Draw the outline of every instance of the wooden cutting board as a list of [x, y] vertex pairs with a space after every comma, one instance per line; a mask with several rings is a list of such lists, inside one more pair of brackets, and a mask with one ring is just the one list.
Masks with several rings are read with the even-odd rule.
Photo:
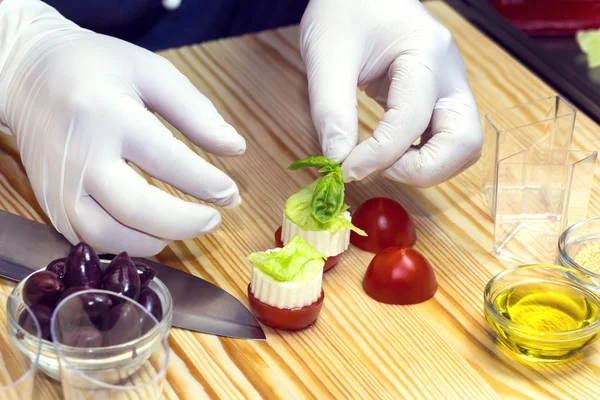
[[[389, 196], [403, 203], [417, 224], [417, 247], [434, 266], [440, 288], [432, 301], [408, 307], [382, 305], [370, 299], [361, 289], [361, 280], [372, 255], [354, 248], [345, 253], [340, 264], [324, 276], [326, 299], [316, 327], [300, 333], [283, 333], [266, 328], [267, 342], [225, 339], [174, 329], [170, 339], [173, 353], [165, 395], [168, 399], [238, 398], [388, 399], [415, 398], [444, 399], [554, 398], [597, 399], [600, 392], [600, 345], [596, 345], [582, 360], [561, 365], [525, 365], [506, 356], [497, 347], [483, 317], [483, 289], [489, 279], [507, 266], [490, 255], [493, 225], [479, 191], [480, 181], [476, 166], [450, 181], [424, 191], [374, 177], [347, 186], [347, 202], [354, 207], [374, 196]], [[233, 159], [218, 158], [193, 149], [230, 175], [240, 186], [244, 204], [235, 210], [223, 210], [224, 226], [212, 235], [170, 245], [157, 258], [165, 264], [191, 272], [222, 287], [248, 305], [246, 294], [250, 271], [247, 254], [273, 247], [273, 234], [280, 221], [285, 198], [316, 177], [315, 171], [286, 171], [286, 167], [295, 160], [320, 153], [318, 143], [310, 118], [304, 67], [299, 54], [296, 27], [162, 52], [215, 104], [222, 114], [246, 137], [248, 144], [246, 155]], [[551, 89], [442, 2], [427, 2], [426, 7], [450, 29], [463, 56], [482, 119], [490, 111], [554, 94]], [[0, 137], [0, 208], [35, 220], [48, 222], [36, 202], [11, 138]], [[598, 126], [580, 113], [577, 120], [574, 147], [585, 149], [598, 149]], [[370, 135], [383, 110], [361, 93], [358, 98], [361, 136]], [[42, 379], [42, 397], [57, 398], [61, 388]], [[597, 175], [590, 206], [590, 215], [598, 215], [600, 208]], [[188, 198], [162, 183], [149, 178], [152, 183], [177, 196]], [[0, 283], [7, 291], [15, 285], [9, 282]]]

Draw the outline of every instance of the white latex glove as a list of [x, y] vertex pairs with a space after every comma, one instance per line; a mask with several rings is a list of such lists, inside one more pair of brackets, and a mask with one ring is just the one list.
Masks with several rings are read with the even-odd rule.
[[[324, 155], [343, 162], [342, 169], [346, 181], [360, 180], [377, 171], [394, 180], [419, 187], [427, 187], [449, 179], [475, 163], [480, 156], [483, 140], [479, 115], [467, 79], [464, 64], [448, 30], [429, 14], [418, 0], [311, 0], [301, 22], [301, 51], [307, 67], [310, 101], [314, 125], [318, 133]], [[366, 93], [384, 106], [385, 113], [371, 137], [357, 145], [357, 106], [356, 87], [368, 85]], [[426, 143], [418, 148], [410, 146], [419, 138]]]
[[146, 107], [159, 113], [195, 144], [216, 155], [237, 156], [245, 151], [245, 141], [219, 114], [213, 105], [166, 59], [129, 43], [81, 29], [38, 0], [4, 0], [0, 5], [0, 128], [16, 136], [22, 160], [38, 201], [58, 231], [72, 243], [83, 240], [101, 252], [127, 251], [132, 255], [146, 256], [156, 254], [172, 240], [188, 239], [215, 231], [221, 224], [220, 213], [212, 206], [184, 201], [148, 184], [126, 161], [131, 162], [149, 174], [196, 198], [224, 207], [236, 207], [241, 201], [237, 186], [227, 175], [207, 162], [174, 136]]

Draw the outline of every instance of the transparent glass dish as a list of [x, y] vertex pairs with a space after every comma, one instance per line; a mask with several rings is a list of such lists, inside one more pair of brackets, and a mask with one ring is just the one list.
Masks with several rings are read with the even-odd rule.
[[580, 354], [597, 339], [600, 332], [600, 297], [589, 289], [589, 284], [581, 285], [588, 279], [577, 270], [553, 264], [535, 264], [521, 266], [503, 271], [490, 280], [484, 291], [484, 313], [486, 321], [495, 334], [499, 345], [510, 354], [527, 361], [544, 363], [564, 361]]
[[[38, 362], [38, 368], [52, 379], [60, 382], [60, 366], [55, 347], [52, 341], [43, 339]], [[163, 317], [160, 323], [161, 328], [165, 330], [167, 337], [172, 326], [173, 310], [171, 294], [162, 281], [155, 276], [149, 285], [156, 293], [161, 301], [163, 312]], [[11, 294], [22, 300], [22, 293], [23, 287], [27, 279], [37, 272], [34, 272], [21, 281], [11, 292]], [[9, 315], [11, 326], [14, 329], [18, 329], [18, 315]], [[37, 357], [35, 353], [26, 348], [19, 348], [31, 359]], [[129, 362], [125, 359], [111, 361], [118, 363], [122, 363]], [[110, 261], [100, 260], [104, 267], [110, 263]], [[34, 338], [28, 338], [29, 333], [25, 332], [24, 336], [30, 340]], [[104, 368], [103, 364], [96, 367], [99, 368]]]
[[[600, 295], [600, 218], [592, 218], [576, 223], [563, 232], [558, 241], [558, 254], [557, 263], [561, 265], [575, 269], [585, 275], [586, 279], [579, 283], [588, 287]], [[579, 259], [578, 255], [583, 256], [587, 254], [586, 259]], [[569, 277], [577, 281], [579, 275]], [[580, 265], [576, 260], [580, 261]]]

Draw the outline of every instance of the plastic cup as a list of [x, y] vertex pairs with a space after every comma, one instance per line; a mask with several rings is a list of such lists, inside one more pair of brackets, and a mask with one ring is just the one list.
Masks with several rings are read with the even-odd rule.
[[571, 146], [576, 116], [576, 109], [560, 96], [552, 96], [535, 100], [492, 112], [485, 116], [484, 131], [484, 145], [481, 158], [482, 190], [493, 218], [496, 215], [499, 167], [501, 161], [526, 150], [565, 151], [571, 150]]
[[529, 264], [555, 262], [558, 252], [557, 244], [560, 236], [569, 226], [586, 219], [596, 163], [597, 153], [588, 151], [560, 151], [527, 150], [505, 158], [498, 163], [497, 183], [495, 195], [495, 212], [493, 252], [496, 256]]
[[[2, 326], [0, 330], [0, 400], [29, 400], [34, 398], [37, 367], [41, 350], [42, 339], [40, 326], [31, 309], [18, 297], [0, 292], [0, 300], [5, 307], [1, 307], [0, 322]], [[26, 331], [30, 335], [23, 335]]]
[[110, 291], [91, 289], [74, 293], [66, 298], [57, 305], [51, 321], [51, 330], [60, 365], [61, 383], [65, 399], [136, 399], [151, 400], [161, 398], [165, 382], [170, 350], [167, 335], [157, 319], [147, 310], [134, 300]]
[[494, 219], [494, 236], [492, 252], [496, 257], [523, 264], [552, 263], [557, 259], [557, 240], [567, 227], [587, 218], [588, 207], [597, 155], [596, 151], [575, 150], [571, 147], [577, 110], [560, 96], [551, 96], [486, 114], [484, 129], [485, 137], [481, 163], [482, 173], [482, 190], [491, 215]]

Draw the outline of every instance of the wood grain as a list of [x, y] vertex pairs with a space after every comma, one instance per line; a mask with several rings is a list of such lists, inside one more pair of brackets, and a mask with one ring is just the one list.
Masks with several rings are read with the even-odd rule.
[[[220, 338], [174, 329], [170, 339], [173, 352], [165, 395], [167, 399], [221, 398], [226, 399], [413, 399], [596, 399], [600, 390], [600, 351], [597, 345], [582, 358], [562, 365], [531, 365], [511, 359], [498, 348], [483, 318], [483, 289], [490, 278], [508, 266], [491, 255], [493, 224], [480, 192], [480, 179], [477, 165], [452, 180], [431, 189], [414, 189], [375, 176], [347, 186], [347, 202], [354, 207], [372, 196], [391, 196], [405, 205], [417, 222], [418, 250], [426, 255], [435, 268], [440, 290], [430, 302], [407, 307], [382, 305], [367, 297], [360, 286], [362, 277], [372, 255], [354, 248], [345, 253], [341, 263], [324, 277], [326, 300], [316, 327], [301, 333], [284, 333], [265, 328], [269, 340], [263, 343]], [[273, 233], [279, 225], [284, 199], [316, 177], [314, 171], [285, 171], [294, 160], [319, 153], [318, 143], [310, 117], [304, 67], [299, 53], [296, 26], [285, 29], [166, 51], [161, 54], [170, 59], [247, 139], [247, 152], [243, 157], [227, 159], [205, 154], [164, 121], [171, 130], [210, 162], [227, 172], [239, 184], [244, 202], [240, 208], [222, 211], [224, 225], [216, 233], [193, 240], [173, 243], [157, 257], [163, 263], [192, 272], [224, 288], [247, 305], [246, 290], [251, 271], [245, 255], [273, 247]], [[463, 56], [482, 120], [487, 112], [554, 94], [553, 90], [442, 3], [430, 2], [425, 5], [452, 33]], [[12, 139], [0, 137], [0, 208], [37, 220], [47, 222], [26, 179]], [[600, 142], [598, 127], [580, 112], [577, 119], [574, 146], [583, 149], [597, 149]], [[382, 108], [359, 92], [360, 137], [369, 136], [382, 114]], [[589, 215], [600, 214], [600, 198], [597, 168]], [[42, 378], [42, 397], [57, 398], [60, 389]], [[149, 177], [156, 186], [177, 196], [196, 201]], [[9, 291], [13, 284], [1, 283]]]

